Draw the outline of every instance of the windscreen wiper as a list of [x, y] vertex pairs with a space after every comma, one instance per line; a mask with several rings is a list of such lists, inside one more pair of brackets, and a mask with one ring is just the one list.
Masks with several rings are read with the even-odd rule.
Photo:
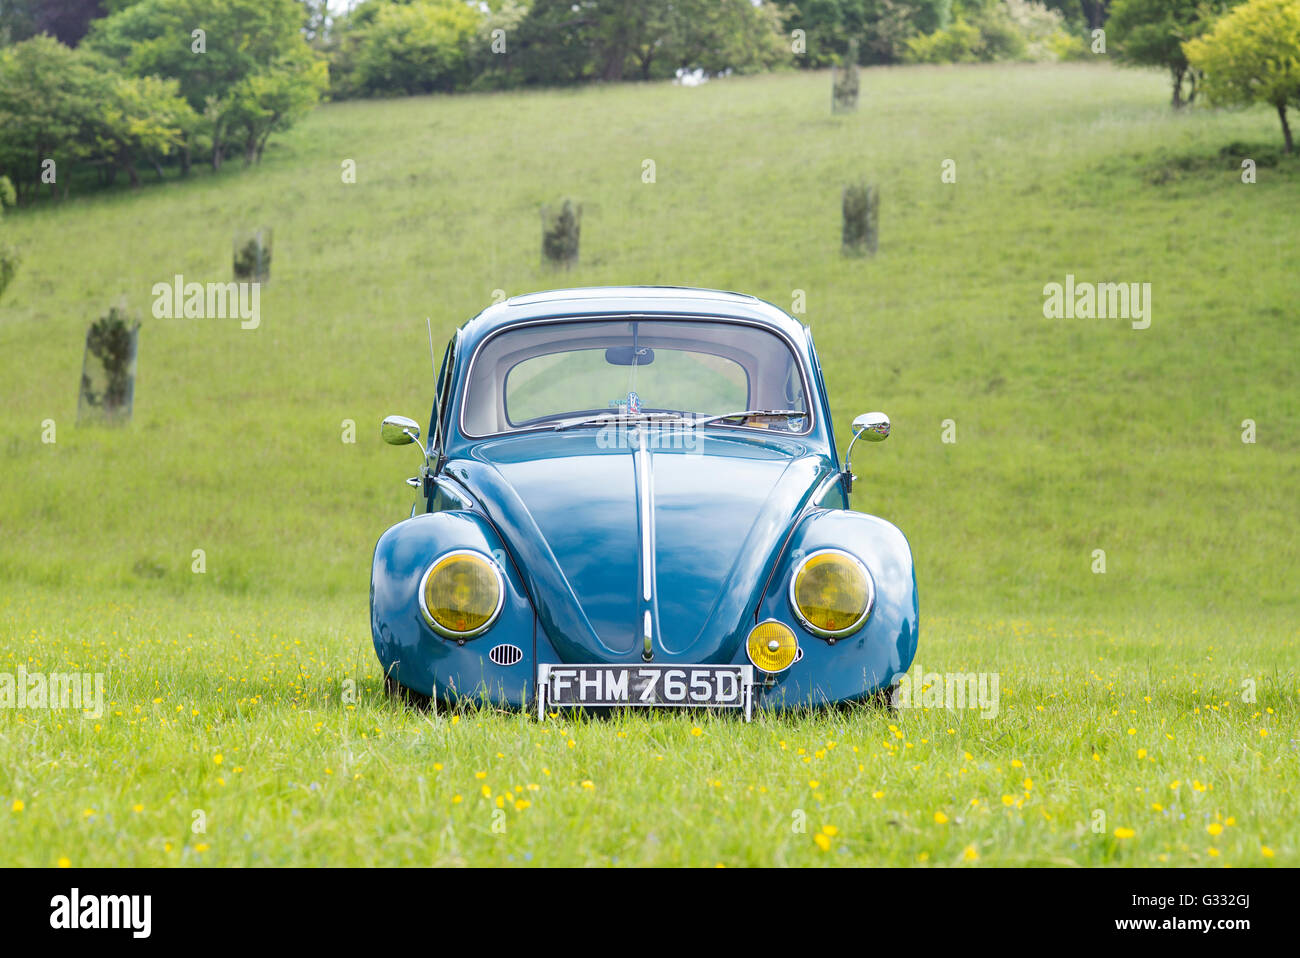
[[803, 410], [760, 409], [756, 410], [746, 410], [695, 419], [696, 425], [705, 425], [720, 421], [731, 420], [761, 419], [806, 418], [809, 414]]
[[670, 421], [685, 421], [690, 422], [691, 420], [677, 413], [659, 412], [627, 413], [615, 413], [603, 413], [593, 417], [585, 417], [560, 421], [552, 429], [558, 431], [579, 426], [608, 424], [613, 423]]

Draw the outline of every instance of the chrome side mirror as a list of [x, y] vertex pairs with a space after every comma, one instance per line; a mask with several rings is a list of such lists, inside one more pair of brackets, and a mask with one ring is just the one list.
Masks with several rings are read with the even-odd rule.
[[[381, 425], [381, 436], [384, 442], [393, 445], [405, 445], [419, 442], [420, 428], [417, 422], [407, 417], [394, 415], [385, 418]], [[408, 485], [418, 488], [424, 488], [427, 495], [428, 453], [420, 446], [420, 452], [423, 463], [420, 474], [407, 480]]]
[[868, 440], [877, 442], [882, 441], [889, 436], [891, 425], [889, 417], [884, 412], [868, 412], [857, 417], [853, 420], [852, 427], [855, 439], [860, 436]]
[[851, 470], [851, 455], [854, 444], [860, 437], [872, 442], [880, 442], [889, 436], [891, 425], [889, 417], [883, 412], [876, 411], [862, 414], [854, 419], [852, 425], [853, 436], [846, 451], [843, 474], [846, 494], [850, 491], [855, 477]]
[[406, 417], [393, 415], [384, 419], [381, 425], [381, 436], [384, 442], [393, 445], [403, 445], [418, 441], [420, 433], [420, 427], [415, 421]]

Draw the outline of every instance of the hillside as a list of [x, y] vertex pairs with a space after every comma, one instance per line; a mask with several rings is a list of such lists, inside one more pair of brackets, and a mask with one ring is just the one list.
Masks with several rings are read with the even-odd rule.
[[[262, 165], [17, 210], [0, 227], [26, 258], [0, 310], [0, 668], [106, 670], [110, 705], [102, 723], [6, 712], [0, 724], [0, 816], [14, 815], [5, 858], [19, 864], [324, 863], [810, 863], [832, 846], [850, 863], [1295, 864], [1294, 782], [1300, 475], [1300, 392], [1296, 386], [1300, 163], [1278, 157], [1277, 117], [1266, 111], [1171, 113], [1165, 76], [1094, 65], [866, 69], [858, 114], [831, 117], [827, 74], [771, 75], [686, 87], [641, 85], [325, 105], [269, 148]], [[677, 715], [574, 724], [483, 714], [464, 722], [413, 714], [383, 701], [365, 604], [375, 538], [410, 510], [416, 454], [381, 444], [377, 424], [390, 412], [426, 420], [433, 387], [424, 318], [431, 317], [437, 345], [494, 297], [563, 285], [693, 284], [751, 292], [788, 309], [803, 290], [843, 442], [854, 414], [882, 408], [894, 419], [889, 442], [855, 451], [855, 507], [893, 520], [911, 539], [921, 592], [921, 666], [1002, 674], [1000, 721], [930, 709], [892, 718], [855, 712], [739, 723]], [[122, 295], [144, 320], [134, 423], [119, 430], [74, 424], [85, 328]], [[256, 330], [231, 319], [153, 319], [153, 283], [228, 281], [234, 231], [261, 224], [274, 228], [274, 262]], [[1150, 321], [1044, 317], [1044, 286], [1068, 281], [1151, 284]], [[864, 176], [883, 190], [879, 256], [840, 256], [840, 188]], [[567, 195], [583, 202], [581, 264], [565, 274], [541, 266], [539, 206]], [[509, 835], [489, 834], [487, 817], [504, 792], [515, 805]], [[790, 834], [791, 808], [840, 834]], [[189, 834], [192, 809], [211, 814], [209, 834]], [[1258, 182], [1241, 182], [1241, 157], [1258, 156]], [[342, 183], [343, 161], [356, 160], [357, 183]], [[943, 161], [956, 161], [957, 183], [941, 182]], [[56, 421], [57, 442], [40, 442], [45, 419]]]
[[[1160, 76], [1084, 66], [868, 70], [857, 116], [830, 117], [825, 75], [771, 76], [683, 88], [664, 85], [342, 104], [321, 109], [255, 169], [111, 193], [13, 215], [7, 227], [27, 261], [0, 308], [6, 490], [0, 496], [0, 577], [18, 583], [138, 586], [132, 567], [161, 568], [161, 586], [191, 588], [190, 551], [207, 548], [210, 590], [347, 594], [362, 587], [375, 534], [409, 507], [407, 458], [378, 444], [377, 419], [394, 411], [426, 418], [431, 384], [424, 318], [430, 315], [438, 343], [500, 291], [636, 281], [743, 289], [790, 309], [793, 289], [804, 289], [840, 426], [870, 406], [893, 416], [896, 440], [861, 456], [857, 506], [887, 515], [911, 536], [930, 608], [1088, 608], [1097, 601], [1232, 612], [1236, 605], [1295, 608], [1298, 391], [1294, 388], [1295, 318], [1282, 305], [1297, 295], [1297, 168], [1260, 168], [1258, 184], [1244, 185], [1220, 149], [1239, 141], [1277, 151], [1268, 113], [1173, 115], [1162, 102]], [[122, 295], [144, 318], [135, 425], [121, 432], [73, 425], [84, 327]], [[260, 223], [275, 228], [275, 266], [256, 331], [222, 320], [154, 320], [149, 313], [155, 281], [228, 279], [233, 231]], [[1151, 282], [1154, 321], [1140, 332], [1122, 320], [1044, 319], [1042, 287], [1070, 273], [1082, 281]], [[881, 255], [867, 262], [839, 256], [839, 186], [864, 175], [884, 191]], [[581, 266], [560, 275], [540, 266], [538, 205], [568, 194], [585, 203]], [[1108, 551], [1105, 585], [1088, 572], [1093, 548]], [[57, 420], [57, 445], [37, 442], [44, 418]], [[1244, 418], [1259, 424], [1255, 446], [1239, 441]], [[342, 160], [356, 160], [357, 184], [341, 183]], [[357, 422], [357, 443], [341, 443], [342, 419]], [[956, 160], [957, 183], [940, 183], [943, 160]], [[957, 443], [941, 443], [942, 420], [955, 420]], [[654, 159], [657, 183], [642, 183], [642, 160]]]

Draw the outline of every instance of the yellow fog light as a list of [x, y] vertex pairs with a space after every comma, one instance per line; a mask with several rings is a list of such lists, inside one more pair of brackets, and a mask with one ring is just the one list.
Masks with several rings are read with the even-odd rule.
[[486, 630], [496, 620], [504, 601], [503, 577], [496, 563], [483, 554], [467, 550], [458, 550], [442, 556], [426, 571], [420, 584], [419, 599], [422, 613], [433, 629], [447, 636], [461, 639], [475, 636]]
[[802, 625], [812, 633], [829, 638], [845, 636], [857, 630], [869, 616], [874, 600], [874, 585], [866, 566], [857, 558], [839, 550], [822, 550], [808, 555], [798, 565], [791, 579], [790, 590], [791, 604]]
[[750, 633], [747, 640], [747, 653], [750, 660], [760, 670], [771, 673], [783, 672], [794, 662], [798, 653], [798, 644], [793, 631], [787, 626], [777, 620], [767, 620], [756, 625]]

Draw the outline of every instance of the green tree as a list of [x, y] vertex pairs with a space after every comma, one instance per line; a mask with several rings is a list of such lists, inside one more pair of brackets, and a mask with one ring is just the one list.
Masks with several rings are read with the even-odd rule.
[[1279, 116], [1287, 153], [1294, 153], [1294, 143], [1287, 115], [1287, 104], [1300, 106], [1300, 0], [1250, 0], [1216, 21], [1204, 36], [1187, 41], [1184, 48], [1189, 63], [1205, 74], [1205, 89], [1210, 102], [1241, 105], [1260, 102], [1273, 106]]
[[725, 71], [746, 72], [771, 66], [789, 56], [789, 44], [782, 38], [778, 7], [770, 3], [757, 4], [747, 0], [535, 0], [518, 27], [517, 46], [513, 59], [519, 83], [547, 85], [592, 81], [615, 81], [633, 78], [648, 79], [673, 76], [678, 69], [701, 69], [714, 74]]
[[529, 13], [528, 0], [492, 0], [479, 24], [471, 52], [469, 69], [472, 77], [471, 89], [502, 89], [518, 85], [519, 81], [514, 65], [514, 55], [520, 26]]
[[848, 51], [849, 40], [859, 40], [860, 61], [865, 64], [898, 62], [904, 58], [908, 40], [921, 34], [930, 34], [951, 24], [954, 5], [953, 0], [792, 0], [783, 4], [781, 14], [786, 38], [795, 29], [804, 30], [807, 50], [794, 59], [797, 65], [809, 68], [821, 68], [841, 60]]
[[[0, 298], [15, 275], [20, 260], [17, 252], [14, 248], [0, 241]], [[16, 201], [16, 194], [13, 186], [8, 178], [0, 176], [0, 218], [2, 218], [4, 207], [14, 205]]]
[[561, 0], [534, 0], [518, 29], [512, 56], [519, 82], [526, 85], [559, 85], [575, 83], [593, 78], [593, 62], [607, 58], [593, 52], [597, 42], [597, 25], [602, 16], [600, 4], [593, 2], [574, 4]]
[[[233, 140], [246, 144], [250, 109], [250, 97], [268, 96], [267, 87], [279, 90], [271, 99], [284, 100], [283, 84], [297, 82], [305, 87], [301, 95], [311, 100], [313, 88], [319, 97], [318, 55], [312, 52], [302, 33], [307, 12], [297, 0], [141, 0], [94, 24], [85, 44], [119, 62], [127, 72], [137, 76], [159, 76], [178, 80], [181, 95], [203, 119], [198, 130], [209, 149], [213, 169], [219, 169]], [[277, 74], [276, 79], [251, 87], [247, 81], [261, 73]], [[273, 126], [278, 130], [290, 121], [278, 120]]]
[[483, 15], [460, 0], [417, 0], [408, 4], [371, 0], [373, 14], [356, 21], [353, 87], [362, 95], [375, 96], [405, 95], [457, 89], [469, 83], [468, 62]]
[[133, 402], [134, 368], [139, 323], [125, 307], [116, 305], [88, 328], [86, 340], [86, 358], [81, 383], [78, 419], [91, 410], [108, 421], [130, 417]]
[[1024, 0], [963, 0], [955, 9], [954, 19], [948, 27], [908, 40], [906, 59], [915, 62], [984, 62], [1021, 59], [1042, 60], [1056, 59], [1082, 44], [1062, 29], [1064, 19], [1058, 10], [1050, 10], [1041, 4]]
[[139, 184], [138, 165], [150, 161], [161, 174], [160, 158], [169, 155], [199, 119], [179, 94], [176, 82], [155, 77], [132, 77], [120, 73], [113, 62], [85, 49], [72, 50], [44, 34], [0, 52], [0, 169], [16, 183], [21, 196], [30, 196], [45, 182], [53, 193], [60, 183], [66, 196], [74, 169], [87, 160], [105, 170], [109, 179], [118, 169], [126, 172], [133, 186]]
[[177, 81], [151, 77], [136, 77], [108, 74], [106, 93], [95, 118], [95, 135], [97, 148], [115, 167], [126, 172], [133, 187], [139, 185], [138, 165], [143, 159], [151, 162], [162, 178], [162, 169], [157, 158], [166, 156], [184, 143], [186, 131], [193, 130], [199, 119], [186, 101], [179, 96]]
[[671, 0], [660, 7], [661, 41], [653, 37], [635, 55], [644, 79], [651, 79], [650, 58], [660, 46], [658, 57], [666, 63], [667, 75], [674, 75], [678, 69], [702, 70], [708, 73], [720, 73], [727, 70], [744, 73], [767, 69], [790, 60], [790, 45], [782, 35], [782, 26], [778, 9], [772, 4], [755, 5], [748, 0]]
[[[1191, 68], [1181, 45], [1204, 31], [1210, 21], [1233, 0], [1116, 0], [1111, 9], [1107, 28], [1112, 37], [1119, 60], [1133, 65], [1163, 67], [1170, 72], [1172, 87], [1172, 107], [1178, 108], [1195, 100], [1197, 73]], [[1188, 92], [1184, 96], [1184, 83]]]
[[[95, 151], [97, 115], [108, 89], [108, 76], [94, 69], [83, 56], [48, 36], [41, 35], [0, 51], [0, 173], [11, 178], [21, 201], [31, 196], [40, 185], [49, 161], [54, 161], [53, 174], [66, 185], [71, 167]], [[50, 190], [53, 194], [56, 184], [50, 181]]]
[[242, 141], [246, 164], [260, 162], [267, 141], [273, 133], [286, 130], [315, 106], [329, 86], [328, 66], [323, 59], [306, 51], [298, 51], [280, 59], [269, 67], [249, 76], [232, 91], [226, 116], [231, 134]]

